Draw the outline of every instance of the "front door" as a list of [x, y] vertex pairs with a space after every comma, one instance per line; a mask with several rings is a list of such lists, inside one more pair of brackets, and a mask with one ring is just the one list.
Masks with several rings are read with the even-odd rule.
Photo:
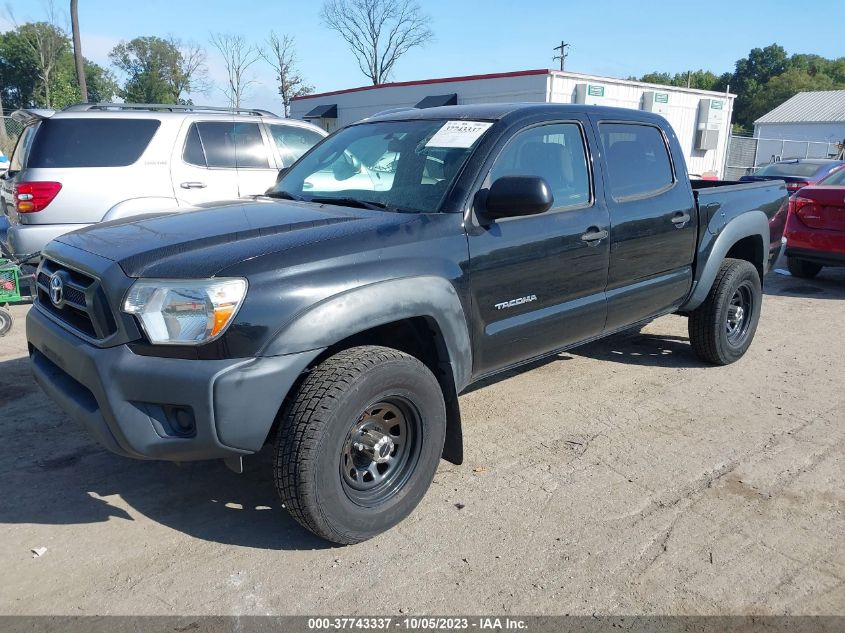
[[604, 326], [606, 313], [604, 293], [609, 255], [608, 239], [609, 219], [607, 210], [594, 194], [593, 177], [587, 150], [589, 127], [583, 120], [535, 125], [515, 132], [497, 158], [481, 187], [488, 188], [498, 178], [504, 176], [540, 176], [546, 179], [554, 196], [553, 208], [540, 215], [499, 219], [468, 228], [474, 322], [479, 324], [474, 336], [474, 373], [476, 377], [600, 334]]
[[610, 256], [607, 289], [607, 330], [612, 331], [667, 311], [681, 304], [689, 292], [692, 281], [692, 267], [697, 237], [697, 220], [695, 203], [688, 185], [679, 181], [679, 176], [686, 178], [685, 172], [673, 165], [666, 136], [660, 128], [652, 124], [619, 121], [598, 123], [598, 128], [605, 159], [602, 163], [605, 170], [605, 202], [610, 212], [611, 227]]

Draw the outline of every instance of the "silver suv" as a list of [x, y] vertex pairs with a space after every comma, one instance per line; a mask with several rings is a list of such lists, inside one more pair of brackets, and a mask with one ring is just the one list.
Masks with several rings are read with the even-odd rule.
[[0, 177], [1, 205], [10, 222], [6, 247], [17, 256], [38, 252], [56, 236], [99, 222], [165, 210], [189, 209], [200, 203], [260, 194], [275, 183], [279, 169], [287, 167], [326, 135], [324, 130], [308, 123], [280, 118], [264, 110], [235, 110], [187, 106], [132, 104], [79, 104], [57, 112], [49, 110], [18, 110], [11, 115], [26, 126], [12, 155], [8, 172]]

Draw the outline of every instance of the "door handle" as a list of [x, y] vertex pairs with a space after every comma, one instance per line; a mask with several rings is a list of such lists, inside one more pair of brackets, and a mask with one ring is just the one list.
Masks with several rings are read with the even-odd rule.
[[672, 223], [675, 224], [676, 228], [682, 228], [686, 223], [690, 221], [691, 217], [688, 213], [684, 212], [676, 212], [676, 213], [671, 220]]
[[205, 183], [197, 181], [189, 181], [180, 183], [180, 187], [184, 189], [199, 189], [204, 188], [207, 186]]
[[597, 245], [602, 240], [608, 237], [608, 231], [603, 229], [601, 231], [598, 227], [594, 226], [587, 229], [587, 231], [581, 236], [581, 240], [588, 243], [588, 245], [593, 246]]

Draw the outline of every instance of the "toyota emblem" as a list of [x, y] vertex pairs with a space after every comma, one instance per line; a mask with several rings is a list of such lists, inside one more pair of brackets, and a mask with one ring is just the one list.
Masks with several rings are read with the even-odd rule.
[[61, 277], [57, 272], [50, 277], [50, 299], [54, 306], [61, 307], [64, 300], [64, 283]]

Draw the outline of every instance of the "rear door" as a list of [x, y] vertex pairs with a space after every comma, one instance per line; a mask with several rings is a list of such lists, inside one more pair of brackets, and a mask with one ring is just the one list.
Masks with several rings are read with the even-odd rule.
[[611, 331], [642, 320], [680, 305], [688, 293], [692, 282], [692, 267], [697, 237], [696, 207], [684, 166], [676, 166], [673, 162], [669, 140], [663, 130], [655, 124], [636, 121], [599, 121], [597, 125], [604, 158], [601, 162], [605, 177], [604, 199], [610, 214], [610, 258], [607, 285], [607, 319], [606, 330]]
[[205, 121], [186, 120], [183, 141], [177, 144], [171, 164], [171, 173], [175, 192], [181, 206], [191, 205], [218, 200], [230, 200], [238, 197], [238, 176], [236, 164], [236, 154], [234, 121], [219, 118]]
[[554, 196], [553, 208], [540, 215], [504, 218], [468, 228], [471, 288], [477, 331], [474, 337], [474, 373], [481, 375], [600, 334], [605, 322], [605, 289], [609, 252], [608, 242], [609, 216], [602, 200], [596, 196], [587, 141], [592, 137], [586, 118], [532, 125], [513, 134], [496, 158], [481, 187], [485, 189], [502, 176], [539, 176], [546, 179]]

